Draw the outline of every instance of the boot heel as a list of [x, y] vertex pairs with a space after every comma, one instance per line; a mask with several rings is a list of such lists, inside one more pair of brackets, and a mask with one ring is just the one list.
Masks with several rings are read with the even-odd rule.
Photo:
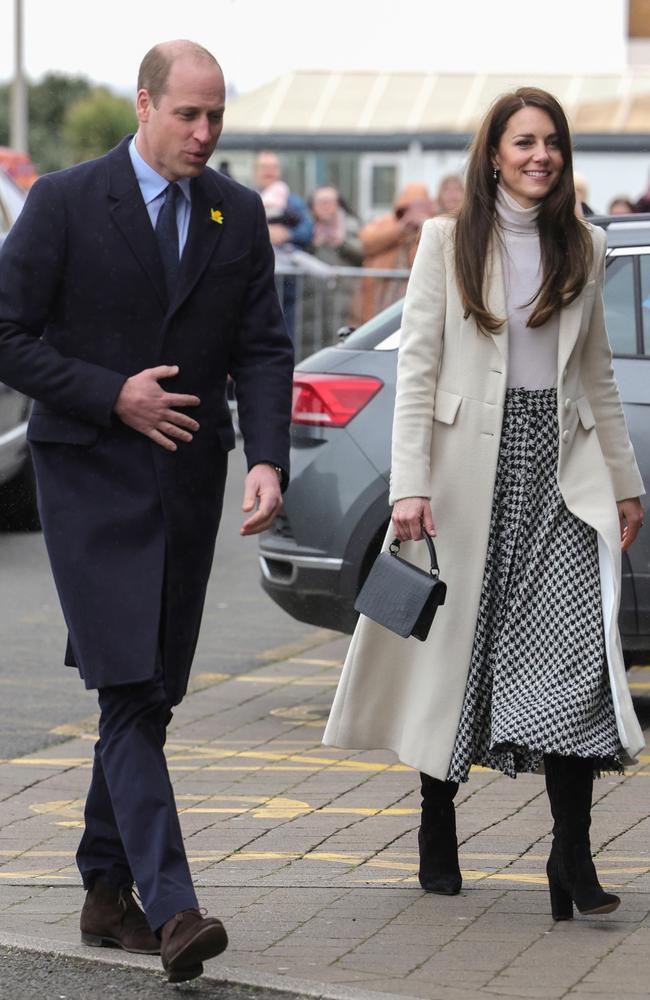
[[553, 920], [558, 921], [573, 919], [573, 902], [571, 894], [565, 890], [559, 882], [554, 879], [549, 878], [549, 888], [551, 903], [551, 911]]

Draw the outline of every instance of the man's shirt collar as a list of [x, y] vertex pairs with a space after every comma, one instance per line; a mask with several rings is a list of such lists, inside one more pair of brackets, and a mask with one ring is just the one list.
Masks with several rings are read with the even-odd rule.
[[[136, 148], [135, 135], [129, 145], [129, 153], [134, 170], [145, 204], [149, 204], [161, 195], [168, 186], [169, 181], [152, 168], [142, 157]], [[190, 205], [191, 203], [190, 178], [184, 177], [176, 182]]]

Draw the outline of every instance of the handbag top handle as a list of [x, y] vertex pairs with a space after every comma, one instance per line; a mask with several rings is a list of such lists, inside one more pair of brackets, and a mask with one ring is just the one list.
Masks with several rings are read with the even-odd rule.
[[[429, 551], [431, 565], [430, 572], [434, 578], [439, 578], [439, 569], [435, 547], [431, 536], [423, 530], [422, 538], [426, 541]], [[400, 540], [396, 538], [389, 545], [389, 550], [392, 555], [397, 557], [400, 549]]]

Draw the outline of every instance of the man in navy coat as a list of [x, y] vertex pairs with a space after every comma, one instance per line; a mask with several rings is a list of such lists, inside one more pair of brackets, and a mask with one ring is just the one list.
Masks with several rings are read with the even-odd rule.
[[[37, 479], [44, 535], [69, 634], [66, 662], [77, 667], [87, 687], [97, 689], [101, 719], [78, 862], [87, 894], [81, 917], [82, 940], [91, 945], [111, 944], [160, 956], [172, 982], [200, 976], [203, 961], [226, 948], [227, 935], [219, 919], [201, 916], [189, 871], [163, 749], [171, 709], [184, 695], [197, 639], [223, 498], [228, 453], [235, 441], [224, 389], [228, 373], [234, 379], [248, 468], [243, 535], [267, 529], [281, 506], [281, 490], [288, 480], [289, 429], [293, 357], [274, 286], [274, 257], [259, 195], [206, 167], [222, 130], [225, 99], [224, 77], [213, 56], [197, 44], [181, 41], [158, 44], [140, 66], [136, 107], [140, 128], [106, 156], [42, 178], [34, 187], [0, 254], [0, 379], [35, 399], [28, 432]], [[147, 920], [131, 895], [136, 882]]]

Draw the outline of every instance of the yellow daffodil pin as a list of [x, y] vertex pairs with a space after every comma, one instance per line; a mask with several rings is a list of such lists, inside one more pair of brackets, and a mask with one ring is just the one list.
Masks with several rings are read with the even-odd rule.
[[219, 224], [223, 224], [223, 216], [220, 210], [211, 209], [211, 220]]

